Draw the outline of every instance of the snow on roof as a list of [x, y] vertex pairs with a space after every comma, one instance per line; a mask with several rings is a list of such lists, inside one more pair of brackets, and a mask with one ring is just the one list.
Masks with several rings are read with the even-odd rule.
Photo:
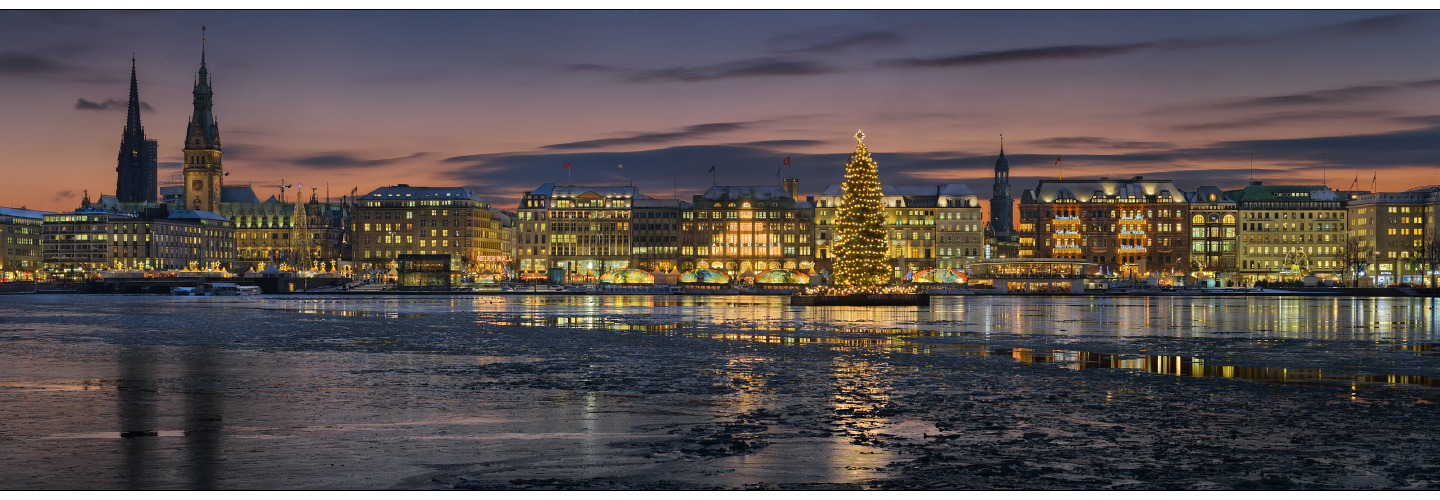
[[35, 219], [42, 219], [44, 215], [51, 214], [55, 212], [39, 211], [24, 209], [0, 207], [0, 216], [17, 217]]
[[228, 221], [230, 220], [216, 213], [207, 211], [195, 210], [169, 210], [167, 218], [173, 219], [204, 219], [213, 220]]
[[726, 199], [775, 200], [789, 200], [793, 199], [788, 191], [780, 186], [714, 186], [701, 195], [705, 199], [715, 200]]
[[360, 200], [413, 200], [436, 199], [467, 199], [477, 201], [484, 201], [469, 189], [465, 187], [433, 187], [411, 186], [405, 184], [393, 185], [395, 186], [380, 187], [361, 197]]

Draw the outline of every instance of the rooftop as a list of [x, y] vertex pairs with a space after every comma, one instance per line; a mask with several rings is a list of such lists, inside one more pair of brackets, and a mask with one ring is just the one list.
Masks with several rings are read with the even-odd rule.
[[399, 184], [394, 186], [380, 187], [359, 198], [361, 200], [410, 200], [453, 199], [465, 199], [477, 201], [484, 201], [468, 188], [464, 187], [433, 187], [411, 186], [407, 184]]

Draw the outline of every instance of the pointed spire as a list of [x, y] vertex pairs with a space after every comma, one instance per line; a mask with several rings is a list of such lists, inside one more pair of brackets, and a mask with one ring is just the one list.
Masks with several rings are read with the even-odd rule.
[[1000, 150], [999, 155], [1003, 158], [1004, 154], [1003, 133], [1001, 134], [1000, 135]]
[[130, 90], [127, 108], [127, 119], [125, 133], [128, 140], [133, 133], [136, 139], [143, 139], [143, 130], [141, 127], [139, 109], [140, 105], [138, 97], [138, 84], [136, 68], [136, 60], [132, 52], [132, 71], [130, 83]]

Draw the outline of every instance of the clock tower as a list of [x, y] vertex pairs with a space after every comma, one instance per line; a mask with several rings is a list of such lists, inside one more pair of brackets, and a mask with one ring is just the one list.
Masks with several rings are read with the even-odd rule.
[[221, 145], [217, 125], [212, 112], [212, 92], [209, 75], [205, 64], [204, 31], [202, 26], [202, 58], [193, 93], [194, 109], [187, 129], [184, 151], [184, 209], [219, 212], [222, 179], [224, 174], [221, 164]]

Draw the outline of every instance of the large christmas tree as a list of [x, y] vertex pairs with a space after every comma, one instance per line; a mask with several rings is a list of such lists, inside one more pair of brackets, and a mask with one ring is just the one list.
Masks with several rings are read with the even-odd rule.
[[858, 142], [856, 150], [850, 157], [846, 167], [845, 179], [842, 185], [842, 196], [838, 210], [835, 274], [835, 283], [844, 286], [876, 286], [890, 283], [891, 270], [887, 263], [882, 192], [878, 177], [878, 167], [863, 143], [864, 133], [857, 131], [855, 136]]

